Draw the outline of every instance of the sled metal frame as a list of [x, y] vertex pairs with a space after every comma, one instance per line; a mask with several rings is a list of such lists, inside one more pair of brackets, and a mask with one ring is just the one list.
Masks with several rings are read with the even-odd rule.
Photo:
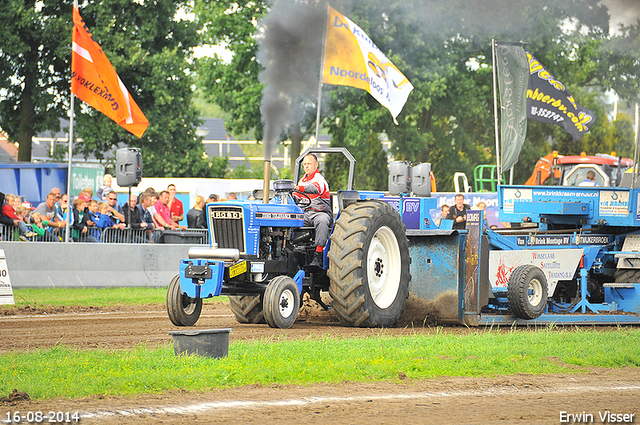
[[[640, 325], [640, 313], [635, 311], [620, 312], [616, 302], [604, 303], [588, 302], [587, 275], [597, 253], [608, 255], [614, 254], [597, 246], [572, 245], [566, 248], [585, 248], [585, 260], [578, 272], [579, 296], [575, 303], [557, 306], [549, 305], [544, 314], [534, 320], [525, 320], [504, 312], [507, 308], [486, 312], [490, 305], [503, 307], [507, 304], [501, 293], [493, 293], [488, 276], [488, 261], [490, 249], [514, 250], [525, 249], [512, 241], [514, 232], [505, 232], [504, 236], [490, 230], [485, 231], [480, 225], [470, 225], [467, 230], [422, 230], [406, 231], [410, 241], [411, 270], [412, 278], [410, 285], [412, 295], [430, 304], [444, 303], [443, 298], [450, 304], [438, 306], [440, 310], [453, 309], [458, 313], [437, 319], [444, 323], [457, 323], [469, 326], [539, 326], [562, 325]], [[640, 289], [640, 285], [636, 284], [635, 290]]]

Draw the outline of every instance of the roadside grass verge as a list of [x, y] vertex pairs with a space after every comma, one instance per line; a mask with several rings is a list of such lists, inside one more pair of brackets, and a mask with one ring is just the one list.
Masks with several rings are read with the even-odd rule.
[[[166, 299], [167, 287], [108, 287], [106, 288], [28, 288], [14, 289], [15, 307], [24, 307], [28, 306], [35, 307], [87, 306], [102, 307], [116, 305], [143, 305], [157, 303], [165, 303]], [[217, 297], [206, 302], [228, 302], [228, 297]], [[0, 306], [0, 309], [13, 308], [14, 306]]]
[[155, 394], [174, 389], [197, 391], [236, 387], [251, 384], [274, 385], [309, 385], [321, 382], [332, 383], [346, 381], [369, 382], [380, 381], [395, 382], [451, 376], [468, 376], [479, 377], [518, 374], [582, 373], [593, 367], [615, 368], [640, 366], [640, 329], [622, 327], [608, 331], [585, 329], [558, 329], [551, 327], [534, 332], [508, 331], [485, 331], [464, 335], [448, 334], [445, 328], [432, 336], [374, 337], [347, 339], [329, 337], [290, 341], [271, 339], [250, 342], [240, 341], [231, 343], [228, 358], [214, 359], [196, 356], [175, 356], [171, 343], [154, 349], [141, 345], [131, 350], [78, 350], [64, 345], [31, 352], [0, 354], [0, 395], [6, 395], [15, 388], [29, 394], [32, 399], [77, 398], [95, 395], [122, 395]]

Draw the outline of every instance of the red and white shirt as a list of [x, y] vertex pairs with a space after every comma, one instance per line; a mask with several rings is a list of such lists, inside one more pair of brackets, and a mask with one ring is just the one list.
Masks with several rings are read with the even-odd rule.
[[[317, 211], [323, 211], [328, 213], [332, 213], [330, 205], [330, 200], [331, 196], [328, 184], [322, 175], [317, 170], [310, 175], [304, 175], [300, 180], [297, 188], [300, 192], [304, 192], [311, 200], [310, 208]], [[299, 198], [304, 198], [304, 196], [293, 194]]]

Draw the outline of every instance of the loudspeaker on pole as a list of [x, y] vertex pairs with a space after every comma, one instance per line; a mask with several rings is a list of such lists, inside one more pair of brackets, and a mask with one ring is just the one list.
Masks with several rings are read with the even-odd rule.
[[119, 186], [126, 187], [137, 186], [140, 182], [142, 178], [142, 162], [140, 150], [137, 148], [123, 148], [116, 151], [116, 173], [117, 183]]

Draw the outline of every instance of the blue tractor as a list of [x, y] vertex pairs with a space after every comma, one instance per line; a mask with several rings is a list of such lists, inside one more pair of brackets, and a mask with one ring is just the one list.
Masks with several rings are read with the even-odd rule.
[[172, 324], [179, 326], [193, 326], [201, 314], [203, 299], [224, 295], [229, 296], [231, 309], [240, 323], [265, 323], [274, 328], [288, 329], [295, 323], [305, 292], [325, 309], [331, 308], [322, 301], [321, 293], [328, 292], [333, 300], [332, 307], [344, 325], [359, 327], [387, 327], [395, 325], [403, 312], [409, 292], [410, 262], [406, 229], [399, 213], [390, 203], [379, 199], [383, 193], [353, 191], [355, 160], [345, 148], [307, 149], [296, 161], [295, 182], [299, 177], [301, 161], [307, 153], [341, 153], [350, 161], [348, 189], [337, 193], [337, 210], [330, 239], [324, 251], [322, 267], [311, 265], [315, 250], [314, 227], [304, 227], [304, 207], [310, 200], [303, 197], [296, 201], [294, 180], [280, 180], [273, 183], [273, 197], [267, 204], [262, 201], [262, 191], [255, 191], [256, 202], [223, 202], [206, 205], [211, 247], [194, 247], [189, 250], [189, 258], [181, 261], [180, 272], [169, 284], [167, 296], [167, 311]]

